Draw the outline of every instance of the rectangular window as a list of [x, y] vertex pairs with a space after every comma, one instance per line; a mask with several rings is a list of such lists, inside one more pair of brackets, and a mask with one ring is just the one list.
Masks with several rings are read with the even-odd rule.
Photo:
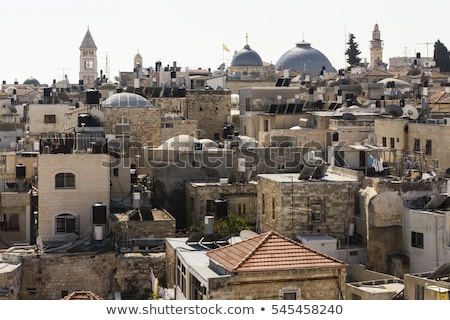
[[56, 123], [56, 115], [44, 115], [44, 123], [47, 124], [52, 124]]
[[272, 198], [272, 219], [275, 219], [276, 214], [275, 211], [276, 205], [275, 198]]
[[118, 177], [119, 175], [119, 169], [117, 168], [113, 168], [113, 176]]
[[189, 197], [189, 207], [192, 211], [194, 208], [194, 199], [193, 197]]
[[322, 220], [321, 210], [321, 206], [320, 203], [312, 203], [310, 207], [311, 212], [312, 222], [317, 223], [321, 222]]
[[345, 161], [344, 157], [345, 157], [344, 151], [335, 151], [335, 165], [339, 167], [345, 167]]
[[269, 121], [270, 120], [266, 119], [264, 121], [264, 132], [268, 132], [269, 130]]
[[424, 300], [424, 287], [419, 285], [415, 285], [415, 300]]
[[262, 213], [264, 216], [265, 212], [265, 196], [266, 195], [262, 194]]
[[191, 296], [188, 298], [191, 300], [203, 300], [203, 297], [206, 292], [206, 288], [203, 286], [202, 286], [200, 282], [196, 277], [192, 276], [191, 277], [192, 281], [191, 282]]
[[383, 147], [387, 147], [387, 138], [386, 137], [382, 137], [382, 145]]
[[117, 123], [115, 127], [115, 134], [120, 135], [130, 134], [130, 124], [126, 123]]
[[8, 230], [13, 231], [19, 231], [19, 214], [17, 213], [13, 213], [15, 214], [10, 214], [9, 217], [8, 226]]
[[432, 155], [432, 140], [426, 140], [425, 153], [427, 155]]
[[418, 152], [420, 151], [420, 139], [414, 139], [414, 147], [413, 151]]
[[395, 139], [394, 138], [390, 138], [390, 148], [394, 149], [395, 147]]
[[284, 301], [285, 300], [297, 300], [297, 292], [295, 291], [287, 291], [282, 293], [284, 294], [282, 296]]
[[76, 233], [76, 217], [69, 214], [63, 214], [56, 217], [56, 233]]
[[215, 210], [215, 201], [213, 200], [206, 200], [206, 213], [209, 214], [214, 214]]
[[57, 189], [70, 188], [75, 188], [75, 175], [71, 173], [59, 173], [55, 175], [55, 188]]
[[423, 233], [416, 232], [412, 231], [411, 234], [411, 246], [417, 248], [419, 248], [423, 249], [424, 247], [424, 242]]
[[245, 215], [246, 213], [246, 204], [244, 203], [240, 203], [236, 206], [238, 207], [237, 213], [238, 211], [238, 215]]

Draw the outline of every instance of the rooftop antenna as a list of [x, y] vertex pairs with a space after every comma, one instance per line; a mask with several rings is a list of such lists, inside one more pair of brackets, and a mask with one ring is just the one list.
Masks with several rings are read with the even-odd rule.
[[417, 44], [421, 44], [426, 45], [427, 51], [427, 58], [426, 56], [427, 60], [429, 58], [428, 47], [430, 44], [433, 44], [433, 42], [426, 42], [422, 43], [415, 43]]

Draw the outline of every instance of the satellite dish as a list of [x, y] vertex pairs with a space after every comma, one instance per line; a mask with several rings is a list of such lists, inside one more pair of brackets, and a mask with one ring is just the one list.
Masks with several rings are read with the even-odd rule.
[[410, 105], [405, 105], [403, 108], [403, 116], [413, 120], [415, 120], [419, 117], [419, 113], [417, 109], [414, 106]]
[[358, 104], [365, 107], [369, 106], [370, 102], [370, 100], [363, 96], [357, 96], [356, 101], [357, 99]]
[[386, 113], [387, 113], [393, 117], [397, 118], [403, 115], [403, 109], [400, 107], [396, 105], [387, 105], [385, 108]]
[[344, 120], [357, 120], [357, 118], [354, 114], [350, 113], [343, 113], [342, 118]]
[[261, 106], [266, 107], [266, 108], [271, 106], [272, 102], [270, 99], [265, 98], [260, 101]]

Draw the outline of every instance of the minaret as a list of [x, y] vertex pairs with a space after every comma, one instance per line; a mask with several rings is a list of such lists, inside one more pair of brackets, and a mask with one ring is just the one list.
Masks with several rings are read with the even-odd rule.
[[142, 77], [143, 59], [141, 55], [139, 53], [139, 51], [138, 51], [134, 58], [134, 67], [133, 69], [139, 79]]
[[93, 88], [95, 84], [95, 81], [98, 77], [97, 68], [97, 48], [90, 32], [89, 27], [79, 48], [80, 50], [80, 65], [79, 80], [82, 80], [85, 88]]
[[380, 33], [378, 25], [376, 23], [372, 32], [372, 39], [370, 42], [370, 68], [375, 68], [381, 66], [382, 64], [383, 59], [382, 54], [383, 46], [383, 42], [380, 37]]

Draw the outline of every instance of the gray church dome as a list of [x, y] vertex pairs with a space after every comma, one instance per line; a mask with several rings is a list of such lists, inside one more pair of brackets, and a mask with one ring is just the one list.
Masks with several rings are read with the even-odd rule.
[[116, 93], [112, 95], [103, 101], [103, 107], [151, 107], [150, 102], [144, 97], [140, 95], [134, 93], [124, 92]]
[[40, 83], [37, 79], [33, 78], [29, 78], [27, 79], [22, 83], [25, 85], [32, 85], [37, 87], [40, 86]]
[[244, 47], [244, 48], [234, 54], [231, 64], [231, 66], [263, 66], [263, 62], [261, 58], [257, 52], [250, 48], [250, 47], [247, 43]]
[[330, 62], [326, 56], [318, 50], [314, 48], [309, 43], [302, 41], [304, 42], [297, 43], [295, 47], [289, 50], [280, 57], [275, 66], [277, 71], [281, 71], [287, 69], [293, 70], [298, 73], [306, 73], [314, 75], [318, 75], [324, 66], [327, 73], [336, 73], [336, 69], [332, 66]]

